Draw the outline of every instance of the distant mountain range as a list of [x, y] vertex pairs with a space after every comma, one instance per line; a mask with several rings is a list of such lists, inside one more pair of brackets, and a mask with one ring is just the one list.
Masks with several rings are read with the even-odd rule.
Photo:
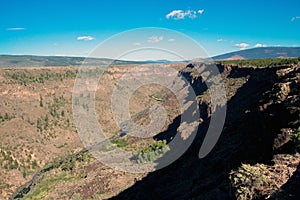
[[[78, 66], [82, 65], [91, 66], [98, 66], [112, 64], [116, 65], [135, 64], [141, 64], [150, 63], [150, 61], [138, 62], [140, 61], [132, 61], [116, 60], [104, 58], [91, 58], [77, 57], [55, 56], [43, 56], [21, 55], [0, 55], [0, 67], [2, 68], [21, 67], [36, 67], [59, 66]], [[151, 61], [151, 63], [155, 63], [155, 61]]]
[[244, 50], [228, 53], [221, 55], [213, 57], [214, 60], [236, 60], [253, 59], [274, 58], [287, 58], [300, 57], [300, 47], [259, 47], [261, 48], [256, 48]]
[[[42, 56], [20, 55], [0, 55], [0, 68], [23, 67], [32, 67], [55, 66], [75, 66], [86, 65], [93, 66], [113, 64], [116, 65], [140, 64], [144, 64], [163, 63], [161, 64], [171, 63], [172, 61], [165, 60], [161, 60], [133, 61], [115, 60], [104, 58], [90, 58], [86, 59], [83, 57], [76, 57], [54, 56]], [[285, 58], [300, 57], [300, 47], [263, 47], [261, 48], [257, 48], [228, 53], [221, 55], [213, 57], [212, 59], [217, 60], [240, 60], [249, 59], [272, 58]]]

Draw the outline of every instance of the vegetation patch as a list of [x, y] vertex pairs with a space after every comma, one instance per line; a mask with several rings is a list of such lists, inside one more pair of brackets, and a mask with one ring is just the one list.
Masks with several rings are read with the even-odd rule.
[[48, 73], [50, 72], [42, 73], [37, 75], [33, 75], [28, 73], [22, 72], [24, 73], [7, 73], [6, 75], [17, 82], [18, 84], [26, 86], [31, 83], [44, 83], [47, 81], [62, 81], [65, 79], [74, 79], [76, 76], [76, 71], [67, 70], [65, 73]]
[[12, 119], [16, 117], [15, 114], [10, 114], [6, 113], [2, 115], [0, 112], [0, 122], [10, 121]]
[[166, 140], [155, 141], [151, 146], [146, 147], [137, 153], [132, 157], [132, 160], [136, 161], [138, 163], [143, 163], [152, 162], [163, 156], [166, 152], [170, 150], [168, 145], [167, 144]]
[[60, 174], [51, 176], [47, 178], [42, 180], [41, 182], [36, 185], [35, 189], [28, 193], [28, 195], [23, 199], [45, 199], [51, 190], [53, 190], [58, 183], [73, 181], [77, 180], [79, 178], [76, 176], [67, 174], [66, 172], [61, 172]]
[[120, 148], [123, 148], [127, 146], [127, 141], [123, 139], [118, 139], [120, 140], [113, 140], [110, 142]]
[[243, 164], [238, 170], [233, 172], [230, 177], [231, 181], [231, 183], [234, 189], [234, 193], [235, 197], [239, 200], [244, 200], [260, 198], [266, 196], [270, 195], [269, 189], [276, 187], [276, 184], [270, 178], [268, 175], [269, 171], [265, 165], [258, 165], [252, 166], [247, 164]]
[[300, 57], [296, 58], [282, 58], [266, 59], [262, 59], [244, 60], [234, 60], [218, 61], [222, 64], [232, 64], [237, 65], [243, 67], [249, 67], [253, 66], [258, 67], [269, 67], [284, 66], [294, 64], [298, 64], [300, 61]]

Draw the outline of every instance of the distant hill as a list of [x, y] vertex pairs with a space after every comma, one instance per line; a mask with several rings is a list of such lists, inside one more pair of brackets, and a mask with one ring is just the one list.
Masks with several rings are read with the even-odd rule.
[[88, 58], [86, 61], [84, 57], [77, 57], [55, 56], [42, 56], [22, 55], [0, 55], [0, 68], [23, 67], [36, 67], [59, 66], [79, 66], [81, 65], [94, 66], [112, 64], [116, 65], [129, 64], [135, 64], [156, 63], [160, 63], [160, 61], [147, 61], [143, 62], [133, 61], [115, 60], [104, 58]]
[[273, 58], [285, 58], [300, 57], [300, 47], [263, 47], [259, 48], [256, 48], [250, 49], [234, 52], [228, 53], [221, 55], [213, 57], [214, 60], [237, 60], [252, 59]]
[[[172, 63], [172, 61], [164, 60], [157, 60], [135, 61], [115, 60], [104, 58], [90, 58], [86, 60], [85, 57], [78, 57], [56, 56], [44, 56], [22, 55], [0, 55], [0, 68], [25, 67], [36, 67], [59, 66], [81, 66], [79, 65], [95, 66], [112, 64], [117, 65], [143, 64], [152, 64], [156, 63], [163, 64], [167, 64]], [[300, 47], [264, 47], [260, 48], [256, 48], [233, 52], [213, 57], [212, 59], [217, 60], [245, 60], [249, 59], [272, 58], [283, 58], [300, 57]], [[191, 61], [199, 61], [204, 59], [195, 59]]]

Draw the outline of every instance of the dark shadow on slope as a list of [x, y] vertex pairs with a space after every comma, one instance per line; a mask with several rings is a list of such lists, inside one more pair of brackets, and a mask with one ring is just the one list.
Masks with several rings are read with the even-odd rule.
[[179, 117], [178, 115], [168, 127], [167, 130], [160, 133], [153, 137], [156, 140], [166, 140], [168, 144], [172, 139], [173, 138], [174, 138], [177, 132], [177, 130], [180, 124], [181, 118], [181, 114]]
[[272, 198], [270, 199], [292, 200], [299, 200], [300, 198], [300, 189], [299, 191], [300, 185], [300, 165], [298, 165], [297, 169], [293, 174], [289, 180], [281, 187], [278, 193], [274, 194]]
[[[259, 110], [259, 101], [262, 97], [262, 94], [271, 89], [275, 80], [275, 69], [245, 69], [237, 68], [232, 70], [230, 77], [249, 77], [248, 82], [242, 86], [228, 103], [227, 108], [227, 116], [223, 132], [217, 144], [211, 153], [203, 159], [198, 159], [198, 153], [209, 124], [210, 118], [206, 118], [199, 127], [197, 135], [193, 143], [187, 152], [179, 159], [167, 167], [157, 171], [150, 173], [140, 181], [136, 182], [132, 187], [127, 189], [111, 199], [193, 199], [232, 199], [231, 195], [228, 176], [229, 172], [241, 164], [241, 162], [254, 163], [269, 160], [272, 154], [272, 146], [274, 138], [270, 137], [269, 131], [266, 128]], [[179, 119], [175, 119], [169, 130], [158, 135], [156, 139], [165, 139], [175, 136], [174, 132], [179, 125]], [[244, 112], [249, 110], [251, 112]]]

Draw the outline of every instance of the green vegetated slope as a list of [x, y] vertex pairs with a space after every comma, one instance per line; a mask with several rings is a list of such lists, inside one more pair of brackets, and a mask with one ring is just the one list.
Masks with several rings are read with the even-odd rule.
[[243, 60], [227, 60], [219, 61], [220, 63], [225, 64], [237, 65], [243, 67], [261, 67], [263, 68], [268, 67], [272, 67], [287, 66], [299, 63], [300, 61], [300, 57], [296, 58], [285, 58], [277, 59], [279, 58], [265, 59], [261, 59]]

